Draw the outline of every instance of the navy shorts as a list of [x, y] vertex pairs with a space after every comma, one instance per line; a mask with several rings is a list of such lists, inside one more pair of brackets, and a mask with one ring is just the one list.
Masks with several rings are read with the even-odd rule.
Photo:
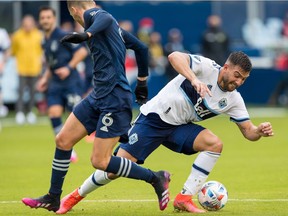
[[83, 124], [86, 129], [88, 134], [90, 134], [96, 130], [96, 137], [102, 138], [123, 137], [127, 136], [128, 131], [131, 126], [132, 114], [132, 93], [129, 91], [124, 89], [117, 85], [110, 94], [103, 98], [99, 99], [95, 99], [93, 91], [74, 108], [73, 112], [79, 121]]
[[59, 105], [65, 108], [69, 111], [71, 112], [76, 105], [80, 102], [82, 98], [81, 96], [83, 91], [81, 86], [80, 88], [80, 86], [76, 84], [71, 86], [61, 86], [61, 84], [51, 82], [53, 83], [49, 83], [49, 87], [47, 92], [46, 95], [47, 103], [48, 107], [55, 105]]
[[191, 123], [182, 125], [172, 125], [162, 121], [158, 114], [154, 113], [151, 113], [146, 116], [142, 114], [139, 115], [135, 123], [129, 132], [129, 141], [126, 143], [121, 143], [115, 151], [115, 154], [120, 147], [125, 150], [138, 160], [137, 163], [139, 164], [143, 164], [146, 158], [156, 149], [162, 144], [166, 147], [172, 150], [172, 151], [189, 155], [196, 153], [193, 148], [193, 144], [195, 139], [201, 131], [205, 129], [205, 128], [199, 125]]

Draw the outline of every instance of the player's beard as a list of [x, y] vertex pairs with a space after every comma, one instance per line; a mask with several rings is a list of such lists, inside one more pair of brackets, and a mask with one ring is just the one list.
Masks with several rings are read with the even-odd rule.
[[238, 87], [236, 83], [235, 85], [235, 82], [228, 81], [228, 79], [223, 78], [222, 82], [223, 80], [223, 90], [231, 92], [233, 91]]

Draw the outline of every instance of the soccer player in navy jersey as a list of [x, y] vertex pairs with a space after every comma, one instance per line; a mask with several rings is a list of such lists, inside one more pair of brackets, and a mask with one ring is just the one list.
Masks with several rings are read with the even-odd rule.
[[94, 168], [115, 174], [119, 176], [136, 179], [143, 180], [149, 183], [153, 186], [158, 197], [160, 210], [165, 210], [169, 201], [169, 193], [168, 188], [170, 180], [170, 174], [166, 171], [161, 171], [155, 172], [137, 165], [137, 164], [125, 158], [112, 156], [113, 149], [119, 140], [127, 139], [127, 134], [132, 118], [132, 92], [126, 77], [124, 63], [125, 59], [126, 49], [133, 49], [137, 58], [138, 70], [138, 79], [135, 91], [136, 98], [139, 103], [143, 103], [147, 100], [148, 92], [146, 81], [148, 74], [148, 48], [139, 40], [129, 33], [121, 29], [113, 16], [107, 12], [96, 7], [96, 3], [92, 0], [82, 1], [72, 1], [68, 0], [67, 3], [69, 11], [74, 20], [81, 24], [85, 29], [85, 33], [75, 33], [66, 35], [61, 41], [63, 44], [76, 43], [81, 43], [87, 41], [94, 61], [93, 78], [93, 91], [77, 105], [67, 119], [63, 127], [56, 137], [56, 147], [55, 154], [52, 166], [52, 174], [50, 188], [47, 194], [38, 198], [23, 198], [22, 202], [26, 205], [32, 208], [44, 208], [48, 210], [57, 211], [60, 206], [60, 198], [64, 179], [69, 167], [72, 148], [82, 138], [96, 130], [96, 136], [93, 145], [91, 161]]
[[[88, 54], [87, 50], [82, 45], [62, 44], [58, 41], [68, 33], [65, 32], [58, 27], [56, 27], [56, 13], [53, 8], [44, 6], [39, 11], [39, 23], [44, 34], [43, 47], [45, 54], [46, 63], [47, 67], [44, 73], [38, 81], [37, 86], [38, 91], [45, 92], [48, 106], [48, 113], [53, 129], [55, 135], [57, 135], [63, 126], [62, 120], [62, 116], [65, 111], [66, 110], [71, 112], [75, 105], [80, 102], [83, 92], [84, 83], [80, 78], [79, 72], [76, 69], [76, 65], [84, 59]], [[71, 162], [77, 162], [77, 157], [76, 153], [73, 149], [71, 157]]]
[[[221, 114], [227, 114], [232, 121], [236, 123], [245, 138], [251, 141], [255, 141], [263, 137], [268, 137], [273, 136], [272, 126], [268, 121], [255, 126], [251, 121], [243, 100], [240, 94], [236, 89], [242, 85], [250, 74], [252, 66], [248, 56], [242, 52], [232, 52], [223, 67], [220, 66], [210, 59], [201, 56], [188, 54], [179, 52], [174, 52], [168, 56], [170, 62], [179, 75], [171, 81], [154, 97], [145, 104], [140, 107], [140, 114], [129, 131], [129, 142], [120, 144], [117, 153], [118, 156], [125, 157], [137, 163], [142, 164], [149, 155], [162, 144], [173, 151], [187, 155], [195, 154], [199, 152], [192, 166], [191, 171], [184, 185], [182, 191], [175, 197], [173, 205], [176, 210], [184, 211], [194, 213], [203, 213], [205, 210], [198, 208], [192, 200], [192, 196], [198, 192], [221, 155], [223, 144], [219, 138], [208, 129], [207, 129], [196, 123]], [[64, 214], [70, 210], [80, 201], [91, 192], [107, 184], [118, 176], [98, 170], [87, 178], [81, 186], [66, 196], [62, 199], [60, 209], [56, 212], [59, 214]]]

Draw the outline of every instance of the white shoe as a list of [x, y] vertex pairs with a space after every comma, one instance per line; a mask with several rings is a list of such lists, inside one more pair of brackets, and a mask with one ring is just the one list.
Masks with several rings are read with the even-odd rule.
[[6, 117], [7, 116], [9, 111], [7, 107], [4, 105], [0, 105], [0, 117]]
[[23, 112], [17, 112], [15, 119], [16, 119], [16, 123], [20, 125], [24, 124], [25, 122], [25, 116]]
[[37, 120], [37, 119], [36, 115], [32, 112], [29, 112], [26, 117], [27, 118], [27, 122], [30, 124], [35, 124]]

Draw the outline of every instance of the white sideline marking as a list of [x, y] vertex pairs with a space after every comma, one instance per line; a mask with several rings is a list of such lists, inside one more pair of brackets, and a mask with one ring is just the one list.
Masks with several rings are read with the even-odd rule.
[[[113, 199], [111, 200], [84, 200], [80, 202], [84, 202], [99, 203], [108, 202], [157, 202], [157, 200], [151, 199], [136, 200], [126, 199]], [[228, 199], [228, 201], [237, 202], [288, 202], [288, 199], [236, 199], [230, 198], [232, 199]], [[0, 201], [0, 204], [17, 204], [22, 203], [21, 201]]]

